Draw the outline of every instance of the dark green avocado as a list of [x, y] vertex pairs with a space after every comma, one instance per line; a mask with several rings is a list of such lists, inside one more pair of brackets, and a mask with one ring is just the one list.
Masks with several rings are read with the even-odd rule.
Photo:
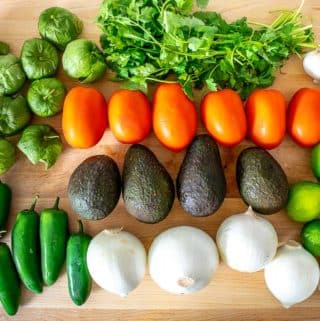
[[183, 209], [191, 215], [199, 217], [210, 215], [217, 211], [223, 202], [226, 192], [226, 181], [218, 147], [215, 141], [208, 135], [198, 135], [189, 147], [179, 171], [178, 176], [176, 181], [177, 193], [178, 198]]
[[113, 159], [105, 155], [98, 155], [89, 158], [82, 162], [74, 171], [70, 178], [68, 188], [68, 196], [73, 210], [85, 219], [94, 220], [99, 220], [104, 218], [111, 213], [117, 204], [121, 193], [121, 176], [117, 165]]
[[166, 218], [172, 207], [175, 195], [174, 186], [172, 179], [167, 171], [152, 152], [146, 147], [142, 145], [136, 144], [130, 147], [126, 153], [122, 177], [123, 177], [123, 197], [125, 206], [128, 212], [139, 221], [146, 223], [156, 223]]
[[256, 211], [262, 214], [272, 214], [277, 212], [284, 208], [288, 198], [289, 185], [286, 175], [278, 162], [266, 151], [258, 147], [246, 148], [241, 152], [237, 160], [236, 170], [237, 182], [240, 194], [244, 201]]

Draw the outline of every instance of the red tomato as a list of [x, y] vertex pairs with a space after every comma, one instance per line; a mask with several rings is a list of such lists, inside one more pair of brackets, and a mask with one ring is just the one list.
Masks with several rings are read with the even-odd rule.
[[286, 104], [284, 95], [280, 91], [273, 89], [257, 89], [249, 97], [246, 104], [246, 110], [248, 126], [248, 136], [255, 144], [263, 148], [268, 149], [274, 148], [280, 144], [285, 136], [286, 126]]
[[240, 96], [234, 91], [230, 89], [223, 89], [223, 90], [208, 93], [201, 102], [201, 115], [203, 123], [207, 130], [212, 136], [215, 139], [221, 144], [227, 146], [233, 146], [239, 144], [245, 137], [247, 129], [246, 118], [242, 102]]
[[287, 124], [288, 132], [296, 143], [304, 147], [310, 147], [320, 142], [320, 89], [302, 88], [295, 93], [291, 100], [289, 104], [288, 113], [288, 122]]

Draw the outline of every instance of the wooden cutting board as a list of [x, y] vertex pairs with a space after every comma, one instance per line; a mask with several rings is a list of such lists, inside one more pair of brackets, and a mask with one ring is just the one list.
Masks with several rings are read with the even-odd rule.
[[[195, 320], [199, 321], [224, 320], [320, 320], [320, 296], [319, 291], [308, 300], [288, 310], [281, 307], [268, 291], [264, 283], [263, 273], [243, 274], [231, 270], [221, 263], [216, 275], [208, 287], [196, 294], [188, 296], [178, 296], [167, 294], [156, 286], [148, 275], [139, 287], [125, 299], [120, 298], [106, 292], [94, 285], [90, 298], [84, 306], [79, 308], [74, 305], [68, 295], [66, 274], [64, 270], [57, 283], [50, 287], [46, 287], [42, 295], [35, 295], [23, 289], [21, 308], [16, 316], [9, 320], [33, 321], [60, 320], [117, 320], [121, 321], [166, 320]], [[10, 172], [1, 178], [12, 187], [14, 196], [10, 221], [10, 229], [18, 211], [28, 207], [33, 196], [39, 194], [38, 210], [52, 205], [57, 194], [61, 197], [61, 207], [69, 212], [70, 229], [75, 230], [77, 215], [71, 210], [67, 197], [66, 188], [69, 177], [75, 167], [89, 156], [97, 154], [106, 154], [114, 158], [121, 169], [124, 155], [128, 147], [117, 142], [108, 129], [103, 138], [96, 147], [86, 150], [76, 150], [65, 145], [64, 152], [54, 167], [46, 172], [41, 165], [35, 167], [19, 153], [17, 162]], [[227, 216], [244, 210], [246, 206], [239, 197], [235, 179], [235, 161], [240, 151], [251, 144], [248, 140], [234, 148], [221, 148], [222, 157], [228, 184], [227, 196], [222, 207], [215, 215], [205, 218], [194, 218], [183, 212], [177, 201], [167, 219], [157, 225], [143, 225], [127, 214], [121, 199], [116, 209], [108, 218], [97, 222], [85, 222], [85, 230], [93, 235], [105, 228], [122, 226], [139, 237], [148, 249], [153, 238], [159, 233], [170, 227], [185, 224], [201, 228], [214, 237], [219, 225]], [[93, 22], [98, 10], [101, 0], [0, 0], [0, 40], [8, 42], [15, 54], [19, 55], [23, 41], [29, 38], [38, 37], [37, 20], [41, 10], [51, 6], [60, 6], [72, 9], [84, 22], [83, 37], [98, 41], [100, 32]], [[246, 16], [251, 20], [269, 23], [273, 17], [268, 11], [286, 8], [294, 8], [300, 4], [299, 0], [271, 0], [265, 1], [243, 0], [212, 1], [208, 9], [220, 12], [230, 20]], [[310, 168], [310, 150], [298, 147], [287, 137], [281, 146], [271, 152], [284, 168], [291, 184], [301, 180], [314, 180]], [[311, 79], [304, 74], [301, 61], [297, 57], [293, 57], [282, 70], [273, 86], [283, 92], [288, 100], [296, 90], [302, 87], [313, 86]], [[152, 133], [143, 143], [152, 149], [169, 171], [175, 179], [184, 153], [175, 154], [162, 147]], [[301, 225], [291, 222], [283, 211], [267, 218], [275, 225], [280, 241], [298, 238]], [[315, 34], [319, 37], [320, 29], [320, 0], [306, 0], [302, 11], [307, 18], [312, 16]], [[105, 79], [92, 85], [101, 90], [107, 99], [119, 87]], [[61, 134], [61, 115], [50, 119], [35, 119], [34, 122], [52, 124]], [[77, 84], [60, 72], [59, 78], [70, 88]], [[0, 321], [9, 319], [0, 309]], [[196, 102], [198, 106], [202, 93], [196, 93]], [[199, 121], [199, 133], [205, 132]], [[10, 242], [10, 235], [6, 235], [5, 241]], [[154, 89], [150, 89], [150, 99]]]

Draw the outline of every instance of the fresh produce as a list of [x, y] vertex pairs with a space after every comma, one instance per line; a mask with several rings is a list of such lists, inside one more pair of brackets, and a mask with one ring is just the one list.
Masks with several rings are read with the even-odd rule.
[[10, 49], [8, 44], [2, 41], [0, 41], [0, 55], [7, 55], [9, 53]]
[[41, 258], [41, 268], [43, 281], [45, 285], [51, 285], [55, 283], [60, 273], [66, 257], [66, 251], [68, 228], [68, 216], [66, 212], [59, 208], [59, 198], [58, 196], [53, 207], [54, 208], [45, 209], [41, 211], [40, 220], [40, 236]]
[[38, 29], [41, 36], [53, 44], [62, 51], [66, 48], [67, 44], [76, 39], [81, 33], [83, 28], [83, 24], [81, 20], [74, 14], [68, 10], [64, 8], [58, 7], [51, 7], [41, 12], [38, 23]]
[[9, 247], [6, 243], [0, 242], [0, 267], [1, 265], [0, 274], [0, 300], [5, 311], [8, 315], [12, 316], [16, 314], [19, 307], [20, 300], [21, 294], [21, 290], [19, 277], [11, 255]]
[[19, 149], [30, 161], [34, 165], [40, 162], [44, 163], [46, 170], [53, 166], [57, 160], [62, 151], [62, 142], [60, 137], [58, 133], [49, 125], [45, 125], [35, 124], [27, 127], [23, 132], [19, 140], [17, 145]]
[[0, 138], [0, 175], [4, 174], [5, 173], [14, 165], [15, 161], [15, 148], [13, 144], [7, 140], [3, 138]]
[[72, 300], [75, 304], [80, 306], [85, 303], [90, 294], [91, 290], [92, 281], [88, 270], [87, 263], [87, 252], [89, 244], [91, 240], [91, 236], [83, 232], [83, 226], [81, 221], [79, 221], [79, 229], [78, 233], [72, 234], [69, 238], [67, 245], [66, 262], [66, 267], [68, 280], [68, 284], [69, 294]]
[[31, 209], [21, 211], [17, 216], [15, 224], [13, 228], [11, 237], [13, 258], [19, 275], [26, 288], [35, 293], [42, 293], [42, 279], [41, 272], [40, 251], [39, 228], [39, 216], [35, 209], [37, 198], [36, 196], [30, 208]]
[[1, 96], [0, 94], [0, 135], [7, 136], [11, 136], [16, 134], [22, 130], [29, 122], [31, 118], [31, 113], [27, 105], [26, 99], [23, 96], [19, 95], [13, 98], [9, 97]]
[[248, 136], [255, 144], [265, 149], [272, 149], [281, 144], [286, 132], [286, 103], [284, 95], [280, 91], [273, 89], [256, 89], [249, 97], [246, 104], [246, 110], [248, 125]]
[[85, 39], [78, 39], [69, 43], [66, 48], [62, 58], [63, 68], [67, 75], [78, 80], [82, 83], [88, 83], [96, 81], [104, 75], [107, 67], [103, 54], [95, 43], [89, 40]]
[[31, 109], [37, 116], [42, 117], [47, 117], [54, 116], [62, 110], [63, 104], [64, 99], [66, 94], [66, 89], [62, 82], [55, 78], [44, 78], [32, 82], [28, 90], [27, 97], [28, 104]]
[[296, 10], [281, 10], [277, 18], [270, 25], [258, 23], [256, 29], [249, 26], [245, 17], [229, 24], [217, 12], [193, 12], [193, 1], [185, 0], [133, 1], [129, 0], [104, 0], [101, 6], [97, 22], [103, 33], [100, 40], [107, 62], [116, 73], [116, 79], [126, 80], [125, 87], [147, 90], [147, 82], [166, 82], [167, 74], [174, 74], [178, 82], [182, 84], [184, 90], [191, 98], [193, 85], [198, 88], [206, 85], [211, 91], [220, 88], [230, 88], [241, 92], [242, 99], [246, 97], [256, 88], [269, 86], [273, 83], [275, 71], [279, 69], [292, 54], [299, 54], [306, 50], [317, 47], [313, 40], [312, 25], [303, 26], [302, 21], [301, 7]]
[[318, 285], [320, 276], [318, 263], [312, 255], [302, 248], [300, 244], [291, 240], [279, 248], [275, 257], [265, 268], [264, 272], [266, 285], [275, 298], [276, 297], [285, 308], [288, 308], [295, 304], [303, 301], [310, 297], [315, 291]]
[[11, 54], [7, 54], [5, 55], [0, 55], [0, 95], [10, 95], [14, 94], [20, 90], [24, 84], [26, 80], [26, 76], [22, 68], [20, 60], [15, 56]]
[[289, 187], [287, 178], [279, 163], [266, 151], [257, 147], [252, 147], [242, 151], [238, 157], [236, 167], [236, 177], [239, 190], [242, 199], [256, 211], [262, 214], [272, 214], [277, 212], [284, 208], [288, 198], [288, 193]]
[[52, 76], [56, 74], [58, 67], [59, 60], [58, 53], [55, 47], [50, 43], [43, 39], [34, 38], [25, 41], [22, 48], [21, 55], [21, 59], [23, 68], [28, 78], [32, 80], [39, 79]]
[[315, 84], [318, 84], [320, 80], [320, 51], [318, 47], [316, 50], [307, 53], [304, 57], [303, 62], [303, 66], [306, 73], [311, 77], [312, 77]]
[[149, 272], [152, 278], [163, 290], [177, 294], [190, 294], [199, 291], [208, 285], [212, 278], [219, 264], [219, 255], [215, 244], [212, 238], [205, 232], [197, 228], [189, 226], [178, 226], [169, 229], [159, 234], [153, 241], [149, 250], [148, 256], [149, 260]]
[[68, 93], [65, 99], [64, 103], [62, 121], [62, 127], [65, 139], [66, 139], [67, 143], [73, 147], [80, 148], [88, 148], [93, 146], [99, 142], [103, 135], [107, 126], [107, 104], [102, 94], [97, 90], [93, 88], [77, 87], [73, 87]]
[[195, 106], [184, 93], [181, 86], [178, 84], [160, 84], [156, 90], [153, 103], [153, 129], [156, 136], [163, 145], [169, 149], [176, 152], [180, 151], [189, 145], [196, 133], [197, 127], [197, 116]]
[[198, 135], [189, 147], [179, 171], [176, 183], [177, 193], [178, 198], [183, 209], [190, 214], [197, 217], [210, 215], [217, 211], [221, 205], [225, 197], [226, 191], [226, 181], [218, 147], [214, 140], [208, 135]]
[[70, 178], [68, 186], [68, 195], [70, 203], [74, 211], [81, 215], [85, 219], [96, 220], [103, 219], [111, 213], [117, 204], [121, 193], [121, 176], [117, 165], [113, 159], [105, 155], [97, 155], [86, 159], [74, 170]]
[[246, 137], [247, 126], [245, 113], [240, 96], [234, 91], [230, 89], [225, 89], [215, 92], [209, 92], [204, 98], [201, 103], [201, 117], [205, 127], [212, 137], [221, 144], [227, 146], [234, 146], [240, 143]]
[[312, 182], [303, 181], [295, 184], [290, 188], [289, 192], [288, 201], [286, 206], [286, 210], [288, 215], [292, 220], [303, 223], [308, 222], [320, 216], [320, 185], [316, 183]]
[[309, 222], [304, 225], [300, 235], [302, 244], [304, 247], [306, 249], [312, 254], [315, 256], [320, 256], [320, 220], [316, 219]]
[[95, 236], [89, 244], [87, 255], [87, 263], [90, 274], [95, 282], [104, 289], [112, 293], [125, 297], [138, 286], [144, 277], [146, 269], [146, 252], [144, 247], [140, 240], [132, 234], [120, 229], [114, 229], [112, 230], [104, 230]]
[[287, 128], [288, 132], [296, 143], [303, 147], [310, 147], [320, 142], [320, 129], [319, 125], [320, 119], [320, 89], [300, 88], [294, 95], [291, 100], [289, 104], [288, 113], [288, 119]]
[[311, 165], [314, 176], [316, 177], [319, 182], [320, 180], [320, 144], [318, 144], [312, 149], [311, 158]]
[[151, 130], [151, 109], [150, 104], [146, 96], [141, 91], [121, 90], [117, 90], [111, 97], [108, 104], [108, 116], [110, 128], [117, 140], [123, 143], [129, 143], [127, 144], [137, 143], [145, 139]]
[[276, 231], [271, 223], [262, 217], [258, 215], [249, 207], [247, 211], [243, 213], [232, 215], [225, 219], [218, 229], [216, 239], [218, 248], [223, 261], [231, 268], [241, 272], [247, 272], [252, 273], [263, 269], [272, 259], [276, 253], [278, 244], [278, 240]]
[[169, 174], [165, 168], [158, 160], [151, 150], [142, 145], [132, 145], [126, 153], [123, 167], [122, 180], [122, 193], [125, 207], [129, 213], [138, 220], [145, 223], [156, 223], [161, 221], [167, 217], [172, 207], [175, 195], [174, 184]]
[[0, 181], [0, 235], [6, 232], [6, 227], [8, 218], [10, 211], [11, 202], [12, 198], [12, 192], [10, 187], [6, 184]]

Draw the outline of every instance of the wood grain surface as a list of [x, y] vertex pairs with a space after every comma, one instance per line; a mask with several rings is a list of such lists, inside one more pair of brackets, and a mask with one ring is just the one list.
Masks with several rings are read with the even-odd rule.
[[[0, 320], [42, 321], [53, 320], [100, 320], [139, 321], [150, 320], [184, 321], [189, 320], [200, 321], [223, 320], [269, 321], [274, 320], [320, 320], [320, 296], [319, 291], [308, 300], [288, 310], [284, 309], [266, 289], [262, 272], [251, 274], [242, 274], [231, 270], [221, 263], [216, 275], [208, 287], [196, 294], [188, 296], [178, 296], [167, 294], [157, 287], [147, 274], [141, 285], [125, 299], [120, 298], [106, 292], [94, 285], [92, 293], [86, 304], [79, 308], [74, 306], [68, 295], [66, 274], [64, 270], [58, 281], [52, 287], [45, 287], [43, 294], [35, 295], [23, 289], [22, 302], [19, 312], [15, 317], [9, 318], [0, 309]], [[89, 156], [97, 154], [106, 154], [114, 158], [122, 169], [124, 155], [128, 147], [117, 142], [108, 129], [103, 138], [96, 147], [86, 150], [76, 150], [65, 145], [63, 153], [54, 167], [46, 172], [42, 165], [32, 166], [27, 159], [19, 153], [17, 162], [10, 172], [1, 178], [12, 187], [14, 195], [9, 225], [11, 229], [18, 211], [28, 207], [33, 196], [39, 194], [38, 210], [52, 205], [57, 194], [61, 197], [61, 207], [69, 212], [70, 229], [75, 230], [77, 216], [71, 209], [66, 195], [66, 189], [69, 177], [75, 167]], [[108, 218], [97, 222], [85, 222], [85, 229], [93, 235], [105, 228], [122, 226], [139, 237], [148, 249], [153, 238], [159, 233], [169, 227], [185, 224], [202, 228], [214, 238], [219, 224], [228, 216], [247, 208], [239, 196], [235, 180], [235, 160], [242, 149], [252, 144], [248, 140], [235, 148], [220, 148], [228, 185], [227, 196], [221, 209], [213, 216], [205, 218], [194, 218], [183, 212], [177, 201], [167, 219], [157, 225], [143, 225], [127, 214], [121, 199], [116, 209]], [[51, 6], [61, 6], [71, 9], [84, 21], [83, 37], [98, 41], [100, 32], [93, 22], [98, 10], [101, 0], [0, 0], [0, 40], [8, 42], [15, 54], [19, 55], [23, 41], [29, 38], [38, 37], [37, 20], [41, 10]], [[274, 16], [269, 11], [285, 8], [293, 8], [299, 5], [299, 0], [259, 0], [233, 0], [215, 1], [211, 0], [208, 9], [219, 11], [230, 20], [246, 16], [250, 20], [270, 22]], [[310, 168], [310, 150], [298, 147], [287, 137], [282, 144], [271, 152], [283, 167], [291, 184], [300, 180], [314, 180]], [[299, 87], [313, 87], [311, 79], [303, 73], [301, 61], [293, 56], [279, 73], [273, 87], [282, 91], [288, 100]], [[167, 151], [152, 134], [143, 142], [153, 150], [175, 179], [184, 154], [183, 152], [177, 154]], [[283, 211], [268, 217], [274, 225], [279, 235], [280, 242], [292, 239], [297, 239], [302, 225], [291, 222]], [[306, 0], [303, 9], [307, 21], [312, 20], [319, 41], [320, 27], [320, 0]], [[107, 81], [107, 75], [104, 79], [92, 85], [102, 91], [107, 100], [117, 85]], [[34, 122], [51, 124], [61, 133], [61, 115], [50, 119], [34, 119]], [[69, 88], [77, 85], [60, 71], [59, 76]], [[198, 107], [202, 92], [196, 92], [196, 102]], [[199, 121], [199, 133], [205, 132]], [[10, 233], [4, 239], [10, 243]], [[150, 99], [154, 89], [150, 87]]]

